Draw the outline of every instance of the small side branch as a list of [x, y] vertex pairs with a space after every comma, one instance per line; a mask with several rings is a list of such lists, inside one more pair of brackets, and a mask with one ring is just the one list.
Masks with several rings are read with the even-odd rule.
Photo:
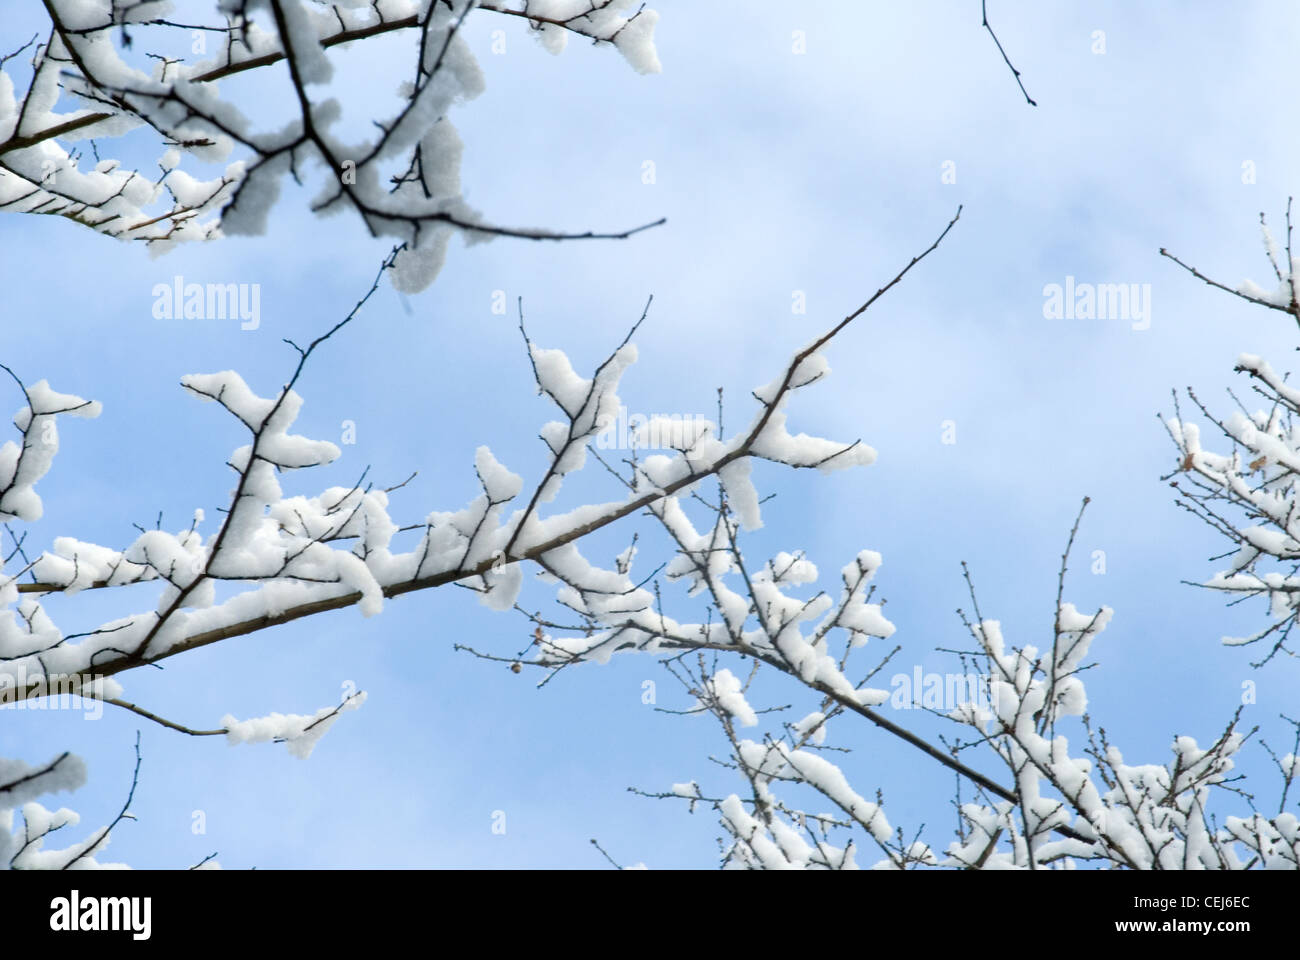
[[1037, 106], [1036, 102], [1028, 94], [1021, 79], [1021, 73], [1011, 62], [1003, 47], [989, 23], [987, 16], [987, 0], [982, 0], [982, 24], [993, 39], [1006, 64], [1011, 71], [1023, 95], [1030, 106]]

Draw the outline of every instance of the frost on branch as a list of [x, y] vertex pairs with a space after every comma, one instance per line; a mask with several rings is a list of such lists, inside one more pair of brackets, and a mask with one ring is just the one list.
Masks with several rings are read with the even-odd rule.
[[[1265, 641], [1266, 652], [1255, 665], [1264, 663], [1280, 652], [1296, 655], [1290, 636], [1300, 612], [1300, 584], [1296, 561], [1300, 559], [1300, 504], [1296, 482], [1300, 469], [1300, 393], [1262, 357], [1244, 353], [1237, 358], [1236, 372], [1247, 374], [1254, 397], [1249, 403], [1263, 405], [1252, 412], [1242, 399], [1229, 392], [1238, 409], [1225, 418], [1214, 414], [1189, 388], [1188, 398], [1229, 446], [1219, 452], [1204, 447], [1201, 426], [1184, 419], [1177, 394], [1174, 398], [1174, 415], [1164, 422], [1178, 452], [1178, 465], [1170, 485], [1179, 493], [1177, 503], [1228, 539], [1232, 547], [1228, 566], [1202, 585], [1237, 599], [1259, 596], [1267, 599], [1271, 625], [1248, 636], [1223, 638], [1225, 645], [1249, 645]], [[1211, 286], [1227, 291], [1251, 303], [1288, 314], [1299, 324], [1300, 261], [1292, 253], [1290, 207], [1287, 203], [1285, 250], [1281, 249], [1261, 215], [1266, 253], [1278, 284], [1271, 294], [1247, 280], [1233, 290], [1208, 278], [1162, 250], [1165, 255]]]
[[[475, 98], [485, 86], [480, 68], [462, 33], [465, 19], [477, 10], [519, 20], [534, 28], [554, 53], [570, 33], [616, 49], [641, 74], [659, 71], [652, 35], [658, 14], [644, 8], [629, 12], [630, 0], [528, 0], [518, 5], [435, 0], [220, 0], [205, 24], [167, 20], [170, 3], [109, 0], [48, 0], [49, 32], [0, 59], [0, 210], [61, 215], [112, 237], [144, 241], [157, 254], [179, 242], [263, 231], [284, 177], [320, 168], [325, 182], [312, 207], [322, 215], [345, 209], [356, 212], [372, 235], [394, 237], [405, 245], [392, 280], [401, 290], [420, 291], [437, 276], [453, 232], [472, 242], [501, 235], [537, 239], [629, 236], [641, 228], [603, 235], [508, 227], [488, 223], [462, 199], [460, 183], [461, 142], [448, 117], [453, 106]], [[344, 113], [339, 101], [321, 92], [351, 48], [390, 33], [409, 38], [412, 63], [388, 114], [364, 117], [378, 132], [368, 140], [347, 143], [333, 129]], [[221, 80], [253, 74], [264, 84], [287, 86], [291, 112], [258, 126], [220, 88]], [[107, 154], [106, 142], [137, 131], [151, 136], [159, 152], [156, 173], [134, 169]], [[91, 167], [76, 144], [90, 139], [96, 163]]]

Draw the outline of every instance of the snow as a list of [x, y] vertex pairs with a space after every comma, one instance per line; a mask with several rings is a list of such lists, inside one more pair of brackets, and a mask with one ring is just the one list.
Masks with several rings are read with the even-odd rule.
[[690, 799], [696, 798], [700, 795], [698, 785], [694, 780], [686, 783], [674, 783], [671, 788], [672, 792], [677, 796]]
[[88, 418], [98, 417], [102, 409], [97, 402], [88, 402], [79, 397], [53, 391], [44, 379], [26, 389], [28, 403], [14, 415], [14, 425], [24, 434], [22, 446], [9, 441], [0, 447], [0, 522], [15, 519], [31, 522], [40, 519], [43, 510], [41, 500], [34, 490], [34, 486], [48, 471], [59, 446], [56, 419], [61, 415]]
[[230, 715], [223, 717], [222, 724], [227, 732], [227, 740], [230, 745], [276, 741], [285, 741], [290, 754], [305, 760], [313, 751], [322, 736], [333, 724], [341, 712], [357, 709], [365, 702], [366, 696], [363, 692], [352, 695], [337, 707], [323, 707], [312, 715], [284, 715], [277, 713], [242, 721]]
[[718, 671], [713, 678], [710, 691], [713, 701], [724, 711], [738, 720], [741, 726], [748, 727], [757, 725], [758, 719], [756, 714], [747, 702], [742, 691], [741, 680], [725, 668]]
[[740, 519], [742, 528], [748, 532], [762, 527], [762, 523], [758, 492], [751, 480], [752, 464], [748, 458], [734, 461], [722, 468], [718, 475], [730, 505]]
[[540, 389], [553, 399], [560, 408], [571, 418], [575, 418], [586, 403], [592, 388], [592, 381], [580, 377], [574, 370], [567, 356], [562, 350], [542, 348], [530, 345], [530, 351]]
[[654, 10], [643, 10], [619, 32], [614, 41], [615, 45], [635, 70], [642, 74], [658, 73], [662, 70], [653, 39], [654, 30], [660, 15]]
[[[38, 796], [61, 791], [73, 791], [86, 784], [87, 770], [84, 760], [74, 755], [70, 755], [46, 772], [39, 772], [51, 765], [43, 764], [35, 768], [19, 760], [0, 757], [0, 783], [8, 785], [6, 790], [0, 794], [0, 810], [19, 806]], [[0, 844], [7, 838], [7, 831], [0, 829]], [[6, 859], [0, 855], [0, 863]]]
[[487, 446], [479, 446], [475, 454], [475, 469], [491, 502], [502, 502], [510, 500], [517, 496], [522, 488], [523, 482], [522, 477], [509, 471], [497, 461]]
[[304, 85], [327, 84], [332, 76], [332, 66], [319, 40], [329, 31], [331, 18], [322, 10], [310, 7], [301, 0], [277, 0], [276, 7], [283, 17], [287, 35], [281, 39], [288, 41], [286, 49], [292, 51], [292, 61]]
[[804, 434], [791, 435], [786, 428], [786, 414], [777, 410], [771, 416], [751, 447], [756, 456], [796, 467], [815, 467], [823, 474], [855, 466], [866, 466], [874, 463], [877, 455], [875, 450], [864, 444], [844, 444]]
[[[869, 592], [882, 557], [866, 549], [841, 568], [839, 598], [818, 590], [819, 568], [796, 548], [758, 556], [740, 535], [763, 526], [752, 458], [825, 471], [874, 462], [872, 447], [789, 432], [792, 395], [831, 373], [825, 355], [813, 353], [754, 393], [761, 403], [747, 429], [726, 440], [707, 421], [653, 417], [637, 439], [666, 439], [669, 452], [641, 458], [628, 494], [547, 514], [568, 475], [587, 467], [586, 443], [621, 405], [615, 390], [636, 349], [625, 345], [589, 379], [578, 374], [564, 352], [528, 345], [540, 388], [564, 414], [539, 431], [554, 460], [533, 507], [502, 507], [523, 492], [524, 482], [482, 445], [471, 464], [484, 491], [459, 510], [416, 509], [428, 520], [411, 549], [396, 553], [387, 493], [365, 487], [287, 494], [300, 472], [338, 459], [336, 444], [288, 433], [303, 409], [297, 392], [259, 397], [235, 371], [188, 376], [184, 387], [225, 407], [253, 436], [229, 458], [238, 474], [229, 508], [208, 531], [199, 509], [189, 530], [146, 530], [120, 550], [61, 535], [20, 574], [16, 560], [0, 581], [0, 682], [82, 670], [132, 649], [152, 658], [318, 607], [355, 605], [364, 617], [381, 611], [386, 590], [460, 580], [490, 608], [507, 611], [519, 597], [526, 554], [535, 553], [560, 603], [584, 618], [582, 628], [542, 636], [535, 655], [541, 663], [606, 662], [615, 654], [665, 656], [698, 642], [720, 666], [701, 666], [697, 707], [712, 705], [743, 728], [758, 727], [760, 685], [741, 679], [758, 657], [817, 690], [818, 708], [794, 723], [778, 714], [775, 734], [734, 744], [738, 762], [754, 779], [750, 800], [731, 794], [718, 803], [737, 862], [768, 867], [855, 866], [856, 851], [809, 836], [803, 813], [778, 804], [773, 789], [815, 793], [852, 818], [879, 844], [896, 843], [884, 814], [831, 759], [827, 715], [842, 732], [858, 706], [881, 706], [889, 693], [854, 683], [841, 655], [896, 630]], [[1000, 835], [986, 866], [1015, 869], [1118, 854], [1136, 866], [1217, 866], [1210, 824], [1198, 816], [1209, 787], [1226, 781], [1245, 738], [1234, 734], [1204, 750], [1192, 737], [1175, 737], [1168, 764], [1127, 764], [1118, 748], [1087, 754], [1080, 724], [1056, 733], [1089, 706], [1081, 668], [1112, 611], [1089, 614], [1063, 602], [1052, 647], [1009, 647], [997, 620], [975, 624], [974, 635], [992, 671], [990, 707], [967, 703], [950, 715], [975, 729], [1013, 773], [1023, 803], [971, 802], [959, 810], [969, 834], [947, 851], [952, 866], [982, 855], [989, 836]], [[44, 169], [118, 230], [174, 203], [197, 216], [139, 228], [155, 254], [181, 241], [263, 230], [290, 166], [286, 149], [304, 128], [296, 109], [261, 131], [199, 73], [279, 52], [281, 37], [252, 23], [245, 39], [207, 63], [136, 69], [122, 59], [108, 29], [69, 40], [100, 80], [135, 85], [161, 137], [160, 186], [111, 155], [81, 170], [67, 143], [146, 132], [127, 112], [11, 154], [0, 200], [28, 211], [50, 203]], [[318, 98], [309, 109], [329, 153], [370, 156], [351, 191], [325, 213], [347, 210], [350, 197], [375, 209], [366, 226], [406, 244], [389, 278], [399, 291], [421, 291], [442, 269], [451, 235], [481, 242], [492, 233], [461, 195], [462, 142], [449, 116], [484, 89], [483, 74], [465, 37], [451, 34], [458, 12], [439, 4], [429, 20], [424, 68], [445, 57], [437, 72], [404, 81], [401, 106], [366, 143], [341, 144], [330, 133], [342, 104]], [[1196, 423], [1167, 422], [1189, 470], [1254, 510], [1232, 565], [1209, 584], [1238, 594], [1265, 593], [1276, 621], [1295, 615], [1300, 576], [1264, 566], [1300, 553], [1295, 493], [1278, 481], [1300, 470], [1300, 439], [1276, 404], [1270, 412], [1238, 413], [1224, 421], [1231, 453], [1207, 451]], [[41, 380], [15, 418], [21, 437], [0, 447], [0, 519], [31, 522], [43, 516], [37, 487], [60, 448], [58, 416], [96, 417], [99, 405], [53, 391]], [[639, 73], [661, 69], [652, 39], [659, 15], [625, 0], [593, 9], [588, 0], [530, 0], [528, 13], [572, 22], [533, 31], [546, 49], [559, 54], [571, 32], [616, 50]], [[330, 80], [335, 52], [320, 43], [334, 31], [427, 12], [428, 0], [344, 0], [336, 6], [285, 0], [286, 30], [297, 70], [311, 88]], [[659, 526], [678, 552], [663, 570], [662, 586], [699, 602], [679, 620], [661, 611], [659, 592], [632, 581], [630, 545], [607, 568], [589, 560], [574, 537], [629, 513]], [[37, 69], [22, 114], [22, 134], [79, 119], [96, 107], [56, 38], [49, 63]], [[6, 792], [0, 805], [0, 863], [15, 849], [14, 812], [21, 807], [24, 831], [41, 834], [78, 823], [75, 812], [36, 804], [36, 796], [81, 785], [85, 766], [71, 756], [54, 771]], [[40, 592], [19, 594], [18, 578], [29, 573], [63, 598], [133, 584], [155, 584], [137, 609], [83, 634], [65, 636]], [[291, 753], [305, 758], [342, 711], [361, 705], [361, 695], [312, 713], [224, 719], [230, 744], [285, 740]], [[1294, 866], [1297, 819], [1286, 814], [1223, 819], [1228, 832], [1269, 867]], [[1283, 405], [1300, 406], [1300, 393], [1259, 357], [1243, 353], [1239, 363]], [[296, 148], [294, 170], [323, 178], [325, 198], [339, 186], [315, 143]], [[420, 145], [424, 179], [389, 192], [380, 170], [401, 169], [401, 154]], [[71, 25], [105, 25], [106, 2], [51, 1]], [[12, 77], [0, 70], [0, 131], [12, 131], [20, 118]], [[875, 866], [896, 868], [899, 857], [933, 865], [935, 852], [919, 840], [894, 849]], [[693, 806], [720, 794], [692, 780], [671, 785], [671, 794]], [[1241, 291], [1278, 306], [1289, 302], [1288, 278], [1273, 292], [1245, 281]], [[36, 841], [15, 865], [42, 865], [65, 855]], [[0, 759], [0, 784], [25, 777], [33, 768]], [[124, 12], [134, 22], [161, 14], [161, 4], [139, 4]], [[93, 105], [59, 114], [61, 71], [69, 99]], [[240, 156], [208, 180], [200, 164]], [[1081, 839], [1050, 837], [1073, 817]], [[715, 487], [725, 496], [727, 511], [707, 512]], [[94, 688], [107, 697], [122, 692], [115, 679]], [[209, 146], [172, 146], [190, 137], [214, 140]], [[1265, 244], [1274, 259], [1284, 254], [1266, 229]], [[217, 576], [243, 592], [214, 592]], [[1289, 776], [1297, 759], [1289, 753], [1278, 762]], [[456, 227], [437, 218], [456, 218], [484, 229]]]
[[792, 730], [800, 736], [810, 736], [811, 743], [818, 744], [824, 744], [827, 730], [826, 715], [820, 711], [814, 711], [793, 725]]

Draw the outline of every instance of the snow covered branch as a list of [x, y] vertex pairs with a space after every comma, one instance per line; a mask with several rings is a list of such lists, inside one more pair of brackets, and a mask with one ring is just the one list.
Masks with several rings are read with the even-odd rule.
[[[1283, 757], [1269, 751], [1284, 780], [1277, 815], [1263, 815], [1231, 774], [1235, 757], [1251, 734], [1238, 732], [1238, 714], [1206, 749], [1186, 735], [1175, 738], [1169, 764], [1132, 765], [1089, 718], [1082, 675], [1091, 646], [1112, 618], [1108, 607], [1087, 615], [1059, 597], [1051, 649], [1007, 648], [999, 622], [981, 617], [972, 585], [976, 622], [965, 621], [977, 649], [960, 653], [964, 667], [979, 666], [977, 688], [948, 712], [934, 711], [964, 732], [941, 750], [882, 715], [891, 693], [868, 685], [899, 648], [854, 680], [848, 673], [851, 656], [872, 638], [890, 638], [895, 631], [866, 587], [881, 563], [879, 555], [866, 550], [841, 571], [842, 591], [837, 602], [824, 592], [799, 597], [799, 588], [816, 583], [818, 571], [802, 554], [781, 553], [753, 569], [740, 548], [741, 521], [731, 503], [748, 499], [720, 477], [716, 503], [692, 497], [716, 518], [710, 530], [698, 531], [675, 496], [650, 509], [677, 549], [663, 576], [708, 599], [705, 621], [685, 624], [666, 615], [661, 591], [617, 589], [617, 577], [628, 575], [632, 550], [620, 555], [613, 570], [562, 574], [557, 603], [580, 620], [566, 625], [537, 613], [526, 613], [536, 627], [532, 650], [513, 661], [554, 672], [585, 661], [605, 662], [615, 652], [655, 652], [694, 702], [680, 713], [711, 715], [721, 724], [730, 755], [722, 764], [744, 782], [743, 794], [706, 790], [695, 779], [644, 795], [713, 809], [729, 838], [721, 853], [722, 866], [765, 869], [857, 867], [863, 842], [880, 851], [875, 868], [1067, 869], [1082, 861], [1123, 869], [1206, 869], [1297, 868], [1300, 854], [1300, 819], [1285, 807], [1297, 771], [1300, 725], [1294, 722], [1296, 745]], [[962, 826], [947, 847], [890, 825], [879, 790], [870, 801], [831, 754], [850, 752], [827, 738], [831, 726], [844, 730], [856, 717], [902, 738], [976, 787], [974, 799], [957, 803]], [[790, 706], [756, 709], [752, 697], [787, 700], [790, 686], [814, 697], [806, 716], [754, 739], [738, 733]], [[1217, 791], [1249, 804], [1250, 814], [1216, 821], [1212, 794]], [[977, 770], [989, 760], [1006, 770], [1010, 787]], [[1074, 722], [1083, 753], [1073, 753], [1063, 727]], [[1062, 590], [1077, 519], [1061, 563]], [[830, 802], [831, 812], [812, 813], [809, 804]]]
[[[114, 820], [85, 839], [60, 849], [45, 849], [45, 843], [56, 831], [80, 824], [79, 814], [65, 807], [52, 812], [34, 799], [39, 796], [63, 790], [75, 790], [86, 781], [86, 766], [80, 759], [65, 752], [43, 767], [33, 768], [19, 761], [0, 758], [0, 868], [23, 870], [77, 870], [124, 869], [126, 864], [98, 861], [95, 855], [108, 846], [113, 829], [125, 819], [135, 819], [129, 810], [138, 785], [141, 758], [138, 735], [135, 746], [135, 763], [126, 800]], [[190, 869], [219, 869], [218, 865], [211, 855]], [[22, 813], [21, 829], [15, 829], [14, 810]]]
[[[550, 52], [559, 53], [570, 33], [617, 49], [639, 73], [659, 71], [652, 37], [658, 14], [641, 8], [624, 16], [631, 0], [528, 0], [517, 6], [457, 0], [219, 0], [217, 23], [194, 26], [165, 18], [170, 4], [151, 0], [43, 0], [51, 24], [46, 38], [0, 58], [0, 210], [63, 216], [110, 236], [143, 241], [159, 253], [179, 242], [261, 232], [286, 174], [298, 181], [313, 163], [324, 169], [324, 184], [312, 207], [323, 215], [345, 207], [357, 212], [372, 235], [394, 237], [405, 246], [392, 279], [402, 291], [420, 291], [437, 277], [453, 232], [471, 242], [503, 236], [542, 240], [627, 237], [664, 221], [613, 231], [562, 231], [491, 224], [463, 201], [460, 188], [461, 142], [447, 115], [452, 105], [475, 98], [483, 89], [482, 73], [461, 31], [466, 17], [476, 10], [525, 20]], [[379, 133], [366, 142], [348, 143], [332, 132], [345, 109], [336, 97], [312, 97], [308, 88], [330, 85], [336, 65], [329, 52], [402, 31], [413, 31], [415, 54], [410, 79], [401, 85], [394, 114], [372, 119]], [[288, 69], [267, 75], [267, 83], [287, 81], [294, 107], [277, 125], [259, 129], [233, 100], [221, 96], [219, 81], [284, 62]], [[101, 157], [99, 143], [150, 130], [162, 152], [154, 175], [130, 168], [121, 159]], [[24, 93], [18, 94], [15, 67], [29, 46], [31, 74]], [[73, 143], [88, 140], [97, 163], [87, 172]], [[239, 156], [214, 176], [196, 176], [199, 166], [225, 163], [234, 152]], [[193, 173], [181, 168], [183, 154], [194, 162]], [[141, 35], [152, 47], [137, 55]]]
[[[753, 392], [759, 406], [750, 424], [727, 440], [707, 421], [676, 431], [674, 453], [635, 461], [622, 498], [543, 516], [568, 475], [583, 468], [592, 442], [617, 413], [619, 380], [637, 356], [630, 339], [647, 313], [589, 379], [576, 374], [564, 353], [534, 344], [520, 323], [538, 389], [562, 414], [539, 431], [551, 459], [523, 508], [503, 514], [525, 485], [482, 446], [473, 463], [483, 493], [457, 512], [429, 512], [423, 522], [400, 526], [389, 516], [389, 493], [362, 478], [350, 488], [333, 487], [313, 496], [285, 496], [279, 477], [328, 463], [340, 455], [334, 444], [289, 433], [304, 401], [293, 388], [312, 354], [359, 314], [401, 252], [395, 249], [351, 312], [305, 348], [290, 344], [300, 357], [292, 376], [274, 397], [259, 397], [235, 371], [185, 376], [181, 383], [192, 395], [217, 404], [249, 431], [250, 440], [227, 460], [237, 479], [218, 530], [204, 539], [201, 509], [182, 531], [146, 530], [122, 550], [65, 537], [0, 581], [0, 690], [7, 701], [22, 702], [63, 686], [193, 736], [224, 733], [235, 743], [279, 738], [304, 757], [339, 712], [339, 707], [310, 717], [279, 717], [242, 723], [228, 716], [217, 730], [197, 730], [126, 701], [116, 675], [211, 643], [353, 604], [366, 616], [379, 612], [387, 598], [456, 582], [473, 588], [491, 608], [510, 609], [522, 584], [521, 562], [533, 561], [543, 577], [565, 581], [568, 605], [589, 616], [638, 616], [622, 630], [646, 633], [648, 596], [621, 571], [599, 571], [580, 555], [578, 541], [616, 521], [647, 509], [684, 543], [736, 534], [728, 511], [711, 534], [699, 535], [680, 512], [679, 499], [717, 475], [747, 527], [759, 524], [759, 504], [749, 477], [752, 458], [827, 471], [872, 462], [875, 452], [861, 442], [840, 443], [786, 431], [789, 397], [830, 373], [821, 349], [934, 250], [956, 223], [960, 209], [938, 237], [855, 311], [793, 357], [780, 377]], [[29, 389], [14, 375], [26, 403], [14, 419], [22, 441], [0, 446], [0, 521], [35, 521], [43, 506], [34, 489], [58, 450], [57, 417], [97, 415], [98, 405], [37, 385]], [[715, 640], [768, 654], [844, 698], [875, 697], [858, 691], [799, 635], [794, 625], [812, 611], [772, 610], [770, 646], [741, 632], [734, 594], [729, 594], [706, 566], [674, 569], [674, 575], [703, 577], [732, 615]], [[63, 634], [40, 598], [154, 582], [162, 588], [153, 609], [116, 618], [85, 634]], [[845, 574], [846, 593], [825, 622], [864, 637], [893, 629], [862, 596], [878, 559], [865, 553]], [[805, 566], [789, 557], [778, 566], [745, 577], [775, 605], [785, 584], [802, 581]], [[420, 534], [408, 550], [394, 550], [393, 539], [404, 531]], [[567, 660], [601, 655], [596, 643], [563, 654]], [[218, 602], [218, 583], [250, 588]]]
[[[1296, 483], [1300, 468], [1300, 437], [1295, 416], [1300, 413], [1300, 393], [1264, 359], [1253, 354], [1241, 354], [1235, 371], [1249, 375], [1253, 392], [1267, 406], [1252, 413], [1235, 394], [1229, 393], [1238, 409], [1226, 418], [1216, 417], [1189, 387], [1187, 397], [1231, 446], [1221, 454], [1203, 448], [1200, 425], [1184, 420], [1177, 393], [1174, 397], [1174, 415], [1164, 422], [1178, 451], [1178, 469], [1167, 478], [1178, 494], [1177, 504], [1227, 538], [1233, 546], [1229, 567], [1201, 585], [1239, 599], [1259, 596], [1268, 598], [1272, 624], [1246, 637], [1224, 637], [1225, 644], [1246, 645], [1265, 641], [1267, 651], [1255, 665], [1260, 666], [1281, 652], [1295, 657], [1290, 635], [1300, 615], [1300, 501]], [[1289, 314], [1300, 324], [1300, 302], [1297, 298], [1300, 264], [1292, 252], [1291, 202], [1287, 202], [1285, 250], [1281, 250], [1261, 213], [1264, 246], [1278, 286], [1270, 293], [1248, 280], [1233, 289], [1214, 281], [1165, 252], [1160, 252], [1211, 286], [1225, 290], [1249, 302]]]
[[[285, 496], [277, 477], [330, 462], [340, 454], [333, 444], [288, 433], [303, 404], [293, 387], [312, 352], [357, 315], [396, 258], [390, 257], [351, 313], [300, 353], [296, 372], [274, 398], [259, 397], [234, 371], [185, 377], [181, 382], [190, 393], [221, 406], [250, 432], [251, 442], [234, 451], [227, 463], [237, 474], [229, 506], [215, 534], [202, 538], [203, 511], [181, 531], [147, 530], [122, 550], [65, 537], [0, 584], [0, 679], [17, 701], [39, 695], [60, 678], [85, 677], [108, 703], [122, 700], [114, 675], [212, 643], [329, 610], [357, 605], [366, 617], [380, 611], [386, 598], [456, 582], [474, 586], [492, 608], [509, 609], [521, 584], [520, 561], [535, 561], [548, 576], [565, 576], [578, 585], [575, 603], [600, 602], [611, 611], [642, 597], [625, 577], [591, 569], [578, 551], [577, 540], [646, 507], [674, 525], [676, 498], [709, 476], [719, 475], [751, 524], [757, 522], [757, 503], [748, 480], [749, 458], [760, 457], [793, 466], [831, 470], [872, 461], [875, 452], [860, 443], [840, 444], [786, 431], [786, 401], [829, 369], [817, 351], [936, 247], [957, 220], [955, 216], [938, 239], [855, 312], [794, 357], [781, 377], [754, 393], [760, 405], [751, 425], [727, 441], [717, 438], [710, 423], [684, 438], [676, 456], [653, 456], [638, 464], [623, 498], [542, 517], [540, 506], [554, 499], [566, 475], [583, 467], [587, 447], [621, 404], [615, 390], [637, 353], [626, 338], [589, 380], [577, 375], [562, 352], [540, 348], [525, 337], [538, 387], [565, 416], [540, 430], [552, 458], [524, 508], [505, 518], [502, 509], [520, 494], [524, 482], [481, 446], [474, 457], [482, 494], [460, 511], [428, 513], [423, 523], [399, 527], [388, 514], [389, 493], [362, 479], [350, 488], [333, 487], [314, 496]], [[0, 449], [0, 520], [34, 520], [40, 516], [40, 500], [32, 489], [57, 450], [56, 417], [62, 414], [93, 415], [98, 409], [79, 398], [55, 394], [42, 384], [23, 392], [28, 404], [15, 419], [24, 441]], [[148, 581], [163, 587], [154, 609], [114, 619], [76, 638], [62, 634], [39, 600], [44, 593], [114, 588]], [[837, 617], [866, 631], [879, 624], [847, 598]], [[419, 541], [406, 551], [394, 551], [393, 540], [403, 529], [420, 531]], [[244, 584], [252, 588], [218, 603], [216, 584]], [[699, 536], [679, 525], [681, 536]], [[802, 649], [781, 652], [804, 658]], [[35, 582], [17, 584], [25, 573]]]

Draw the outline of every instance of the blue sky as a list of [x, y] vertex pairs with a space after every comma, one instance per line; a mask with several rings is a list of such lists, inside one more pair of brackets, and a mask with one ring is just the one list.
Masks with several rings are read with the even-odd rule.
[[[830, 476], [759, 467], [760, 490], [777, 493], [750, 553], [804, 548], [828, 580], [863, 547], [884, 554], [878, 585], [903, 649], [886, 673], [957, 668], [934, 647], [968, 646], [954, 609], [968, 606], [959, 561], [969, 562], [985, 615], [1000, 619], [1010, 643], [1049, 643], [1057, 563], [1081, 497], [1090, 496], [1065, 597], [1083, 609], [1109, 604], [1116, 619], [1093, 647], [1089, 709], [1131, 761], [1164, 762], [1174, 732], [1212, 741], [1253, 679], [1259, 692], [1245, 719], [1281, 747], [1300, 669], [1292, 659], [1251, 670], [1256, 654], [1217, 643], [1265, 625], [1261, 603], [1225, 609], [1217, 597], [1179, 582], [1209, 578], [1222, 541], [1171, 502], [1172, 447], [1156, 418], [1185, 385], [1225, 411], [1238, 352], [1260, 353], [1285, 369], [1297, 339], [1286, 318], [1208, 289], [1156, 253], [1163, 246], [1228, 284], [1267, 276], [1257, 214], [1279, 224], [1288, 194], [1300, 189], [1296, 125], [1286, 121], [1300, 28], [1291, 4], [989, 4], [995, 29], [1039, 106], [1027, 107], [971, 3], [663, 3], [656, 37], [663, 74], [639, 77], [616, 53], [575, 41], [553, 58], [507, 18], [478, 14], [468, 28], [488, 89], [452, 114], [463, 141], [466, 199], [498, 223], [607, 231], [667, 216], [667, 225], [623, 242], [453, 244], [441, 276], [427, 292], [404, 299], [387, 287], [313, 360], [300, 384], [303, 434], [337, 442], [345, 419], [357, 427], [337, 464], [286, 480], [287, 494], [351, 483], [364, 467], [384, 486], [420, 473], [391, 503], [399, 523], [458, 508], [478, 492], [471, 464], [479, 443], [528, 479], [543, 466], [536, 430], [551, 414], [535, 393], [514, 318], [491, 313], [493, 291], [523, 297], [531, 336], [590, 370], [656, 297], [620, 394], [632, 411], [712, 415], [719, 385], [738, 424], [749, 390], [774, 376], [790, 354], [860, 304], [965, 208], [945, 244], [830, 347], [831, 378], [794, 401], [791, 430], [869, 442], [880, 454], [874, 466]], [[133, 810], [103, 858], [145, 867], [184, 866], [215, 850], [226, 867], [599, 867], [593, 836], [620, 861], [701, 868], [717, 862], [713, 817], [628, 794], [697, 777], [736, 790], [708, 761], [726, 747], [710, 721], [659, 714], [641, 702], [642, 681], [658, 680], [661, 706], [689, 705], [651, 657], [568, 671], [547, 687], [452, 650], [457, 641], [504, 654], [527, 643], [523, 619], [487, 611], [462, 589], [446, 588], [391, 600], [377, 618], [344, 610], [209, 647], [123, 677], [128, 699], [190, 726], [327, 705], [347, 680], [370, 692], [365, 707], [342, 718], [305, 762], [274, 745], [228, 748], [221, 739], [188, 739], [125, 714], [7, 713], [0, 725], [0, 754], [38, 763], [67, 748], [88, 758], [90, 785], [58, 798], [92, 827], [113, 817], [130, 782], [136, 728], [145, 760]], [[0, 218], [4, 361], [24, 378], [103, 402], [99, 420], [67, 422], [28, 547], [62, 535], [122, 547], [162, 511], [166, 528], [184, 527], [196, 506], [215, 518], [233, 483], [224, 459], [243, 439], [229, 416], [184, 394], [181, 375], [235, 368], [264, 396], [282, 384], [295, 359], [280, 338], [309, 339], [346, 314], [388, 250], [350, 214], [316, 220], [304, 208], [315, 191], [287, 186], [263, 236], [179, 249], [157, 259], [57, 218]], [[907, 746], [846, 720], [832, 730], [861, 793], [881, 787], [890, 821], [947, 843], [953, 780]], [[151, 289], [179, 274], [192, 281], [261, 283], [262, 324], [154, 319]], [[1067, 280], [1151, 284], [1152, 324], [1043, 318], [1043, 287]], [[410, 58], [401, 36], [347, 51], [336, 86], [363, 106], [390, 90]], [[88, 594], [49, 602], [68, 633], [153, 604], [148, 586], [124, 598]], [[643, 573], [657, 565], [651, 526], [639, 518], [601, 535], [587, 553], [608, 557], [641, 530]], [[1277, 791], [1258, 746], [1242, 755], [1264, 807]], [[5, 50], [25, 41], [40, 20], [34, 5], [5, 26]], [[491, 53], [491, 30], [506, 30], [506, 54]], [[1089, 572], [1092, 551], [1105, 550], [1106, 574]], [[793, 31], [805, 31], [807, 53], [792, 54]], [[806, 293], [807, 313], [791, 313], [794, 290]], [[205, 812], [206, 835], [191, 832], [193, 811]], [[495, 810], [506, 812], [506, 834], [491, 832]], [[919, 733], [944, 729], [917, 713]], [[940, 442], [950, 419], [958, 442]]]

